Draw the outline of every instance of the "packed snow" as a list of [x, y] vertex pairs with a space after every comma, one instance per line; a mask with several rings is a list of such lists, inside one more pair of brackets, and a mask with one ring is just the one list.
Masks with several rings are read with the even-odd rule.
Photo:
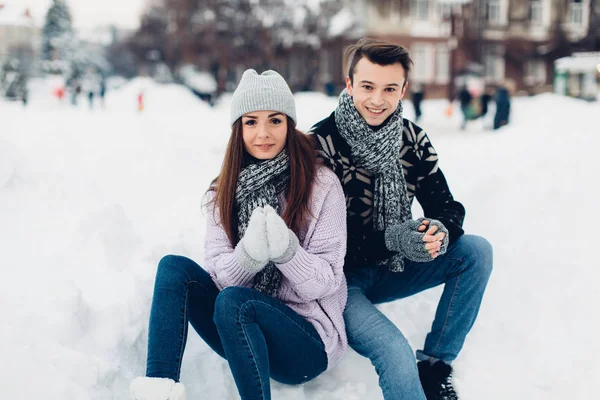
[[[145, 372], [148, 318], [155, 270], [161, 256], [172, 253], [185, 255], [202, 263], [205, 213], [201, 205], [206, 188], [218, 172], [229, 133], [227, 96], [212, 109], [178, 85], [162, 85], [138, 78], [107, 94], [105, 109], [89, 107], [83, 97], [76, 108], [50, 97], [56, 82], [32, 84], [29, 107], [0, 101], [0, 251], [2, 255], [0, 290], [0, 352], [3, 364], [0, 381], [4, 399], [126, 399], [129, 380]], [[511, 125], [497, 131], [484, 130], [486, 123], [476, 121], [461, 132], [458, 112], [446, 118], [444, 101], [424, 101], [422, 126], [429, 132], [454, 195], [467, 209], [465, 231], [487, 237], [495, 247], [495, 267], [478, 319], [455, 366], [455, 382], [462, 400], [499, 399], [595, 399], [600, 375], [598, 331], [600, 324], [593, 307], [599, 293], [600, 264], [595, 253], [599, 197], [593, 186], [599, 179], [595, 151], [600, 145], [598, 122], [599, 105], [548, 94], [514, 100]], [[349, 350], [340, 364], [308, 384], [291, 387], [273, 383], [273, 398], [295, 400], [349, 400], [382, 399], [375, 372], [369, 361]], [[191, 399], [232, 399], [239, 398], [226, 362], [210, 350], [191, 328], [181, 376]], [[401, 328], [415, 349], [421, 348], [442, 289], [438, 288], [380, 308]], [[336, 99], [311, 92], [296, 95], [300, 128], [305, 130], [335, 109]], [[137, 95], [144, 92], [145, 111], [138, 112]], [[405, 103], [406, 115], [413, 118], [411, 103]]]

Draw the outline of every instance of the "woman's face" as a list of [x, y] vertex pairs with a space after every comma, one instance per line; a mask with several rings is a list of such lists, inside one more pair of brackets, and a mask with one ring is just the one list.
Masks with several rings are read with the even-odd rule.
[[254, 157], [261, 160], [271, 159], [278, 155], [285, 147], [287, 132], [287, 118], [285, 114], [274, 111], [259, 111], [246, 114], [242, 116], [242, 134], [245, 148], [248, 153]]

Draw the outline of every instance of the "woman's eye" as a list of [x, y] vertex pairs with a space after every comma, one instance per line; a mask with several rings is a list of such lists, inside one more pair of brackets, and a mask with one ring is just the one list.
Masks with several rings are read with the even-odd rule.
[[282, 120], [278, 118], [274, 118], [270, 121], [274, 124], [277, 125], [282, 123]]
[[249, 126], [254, 125], [255, 125], [256, 122], [253, 120], [246, 120], [244, 123], [244, 124]]

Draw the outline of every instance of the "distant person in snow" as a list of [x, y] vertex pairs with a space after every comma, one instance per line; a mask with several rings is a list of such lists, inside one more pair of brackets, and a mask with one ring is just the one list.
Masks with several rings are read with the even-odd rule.
[[509, 92], [507, 88], [503, 86], [499, 86], [496, 91], [495, 97], [496, 107], [496, 113], [494, 118], [494, 122], [493, 129], [496, 130], [503, 126], [507, 125], [509, 121], [510, 109], [511, 104]]
[[418, 122], [422, 116], [421, 103], [424, 98], [424, 91], [423, 84], [419, 83], [415, 83], [411, 91], [412, 95], [411, 98], [415, 111], [415, 121]]
[[89, 91], [88, 93], [88, 97], [89, 105], [90, 109], [93, 109], [94, 103], [94, 93], [93, 91]]
[[179, 381], [182, 357], [187, 335], [188, 322], [210, 347], [228, 361], [241, 399], [271, 399], [269, 378], [286, 384], [297, 385], [311, 380], [336, 364], [348, 347], [342, 313], [346, 304], [347, 290], [343, 269], [346, 244], [345, 200], [339, 180], [330, 170], [316, 162], [316, 155], [310, 138], [296, 129], [296, 110], [294, 98], [285, 80], [273, 70], [258, 75], [255, 70], [246, 70], [232, 98], [230, 120], [232, 132], [221, 171], [207, 192], [208, 202], [204, 267], [185, 257], [172, 255], [164, 257], [158, 265], [150, 316], [146, 377], [136, 378], [130, 385], [130, 398], [137, 400], [180, 400], [185, 398], [184, 387]]
[[[346, 87], [334, 112], [311, 128], [320, 157], [327, 166], [334, 171], [342, 183], [347, 206], [348, 242], [344, 268], [348, 282], [348, 302], [344, 316], [350, 346], [360, 354], [370, 359], [379, 375], [379, 382], [386, 400], [458, 399], [452, 384], [452, 361], [457, 357], [476, 318], [492, 268], [492, 248], [485, 238], [464, 234], [462, 226], [466, 211], [463, 205], [454, 199], [438, 163], [438, 155], [427, 135], [420, 127], [403, 117], [402, 99], [407, 89], [412, 61], [407, 51], [400, 46], [372, 39], [362, 39], [348, 49]], [[377, 309], [376, 305], [407, 297], [439, 285], [445, 285], [431, 329], [423, 348], [414, 354], [408, 342], [396, 325]], [[410, 210], [415, 197], [422, 207], [425, 217], [415, 219]]]
[[492, 99], [492, 95], [490, 93], [490, 88], [486, 87], [480, 97], [481, 108], [480, 115], [481, 119], [487, 115], [489, 108], [489, 103]]
[[459, 104], [460, 102], [460, 108], [463, 116], [463, 120], [461, 125], [461, 129], [465, 130], [468, 119], [471, 119], [471, 109], [470, 109], [473, 98], [466, 85], [463, 85], [460, 90], [458, 94]]
[[101, 105], [101, 106], [104, 110], [105, 107], [105, 103], [106, 87], [106, 79], [103, 75], [100, 80], [99, 94]]
[[86, 72], [86, 73], [82, 79], [82, 90], [85, 95], [87, 95], [90, 109], [93, 109], [94, 105], [94, 99], [96, 95], [99, 91], [99, 84], [98, 77], [95, 73], [90, 70]]
[[145, 105], [144, 99], [145, 95], [143, 90], [142, 90], [138, 93], [137, 98], [137, 103], [138, 111], [141, 112], [144, 110], [144, 103]]

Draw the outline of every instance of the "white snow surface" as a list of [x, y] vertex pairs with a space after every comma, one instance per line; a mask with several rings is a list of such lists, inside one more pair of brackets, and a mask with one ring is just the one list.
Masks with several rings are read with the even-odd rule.
[[186, 65], [179, 70], [179, 74], [180, 74], [185, 85], [201, 93], [214, 93], [217, 89], [217, 83], [215, 79], [209, 72], [197, 70], [195, 66], [191, 65]]
[[[148, 318], [156, 266], [164, 254], [182, 254], [202, 263], [205, 214], [201, 206], [205, 190], [218, 172], [229, 133], [227, 96], [213, 110], [176, 85], [159, 85], [146, 79], [138, 79], [107, 95], [107, 109], [90, 109], [84, 100], [76, 109], [49, 96], [48, 85], [36, 85], [27, 108], [0, 100], [0, 251], [2, 255], [0, 287], [0, 352], [2, 359], [0, 382], [4, 399], [126, 399], [129, 381], [145, 372]], [[458, 112], [449, 119], [444, 116], [445, 101], [425, 101], [423, 126], [429, 133], [454, 196], [466, 206], [465, 231], [487, 237], [495, 249], [495, 268], [477, 320], [455, 365], [455, 382], [462, 399], [595, 399], [600, 375], [598, 330], [600, 325], [593, 308], [599, 294], [600, 264], [596, 255], [599, 195], [592, 188], [600, 173], [594, 153], [600, 144], [598, 125], [599, 105], [549, 94], [513, 100], [512, 124], [496, 132], [485, 130], [475, 122], [465, 132], [458, 130]], [[273, 399], [308, 400], [349, 400], [382, 399], [375, 372], [369, 361], [349, 350], [339, 365], [304, 386], [286, 386], [273, 382]], [[181, 377], [190, 399], [232, 399], [239, 398], [227, 365], [190, 328]], [[436, 288], [407, 299], [381, 306], [381, 310], [399, 326], [415, 349], [421, 348], [442, 289]], [[305, 130], [335, 109], [336, 99], [313, 93], [296, 95], [300, 128]], [[137, 94], [144, 89], [146, 110], [137, 113]], [[406, 117], [413, 116], [412, 106], [406, 102]]]

